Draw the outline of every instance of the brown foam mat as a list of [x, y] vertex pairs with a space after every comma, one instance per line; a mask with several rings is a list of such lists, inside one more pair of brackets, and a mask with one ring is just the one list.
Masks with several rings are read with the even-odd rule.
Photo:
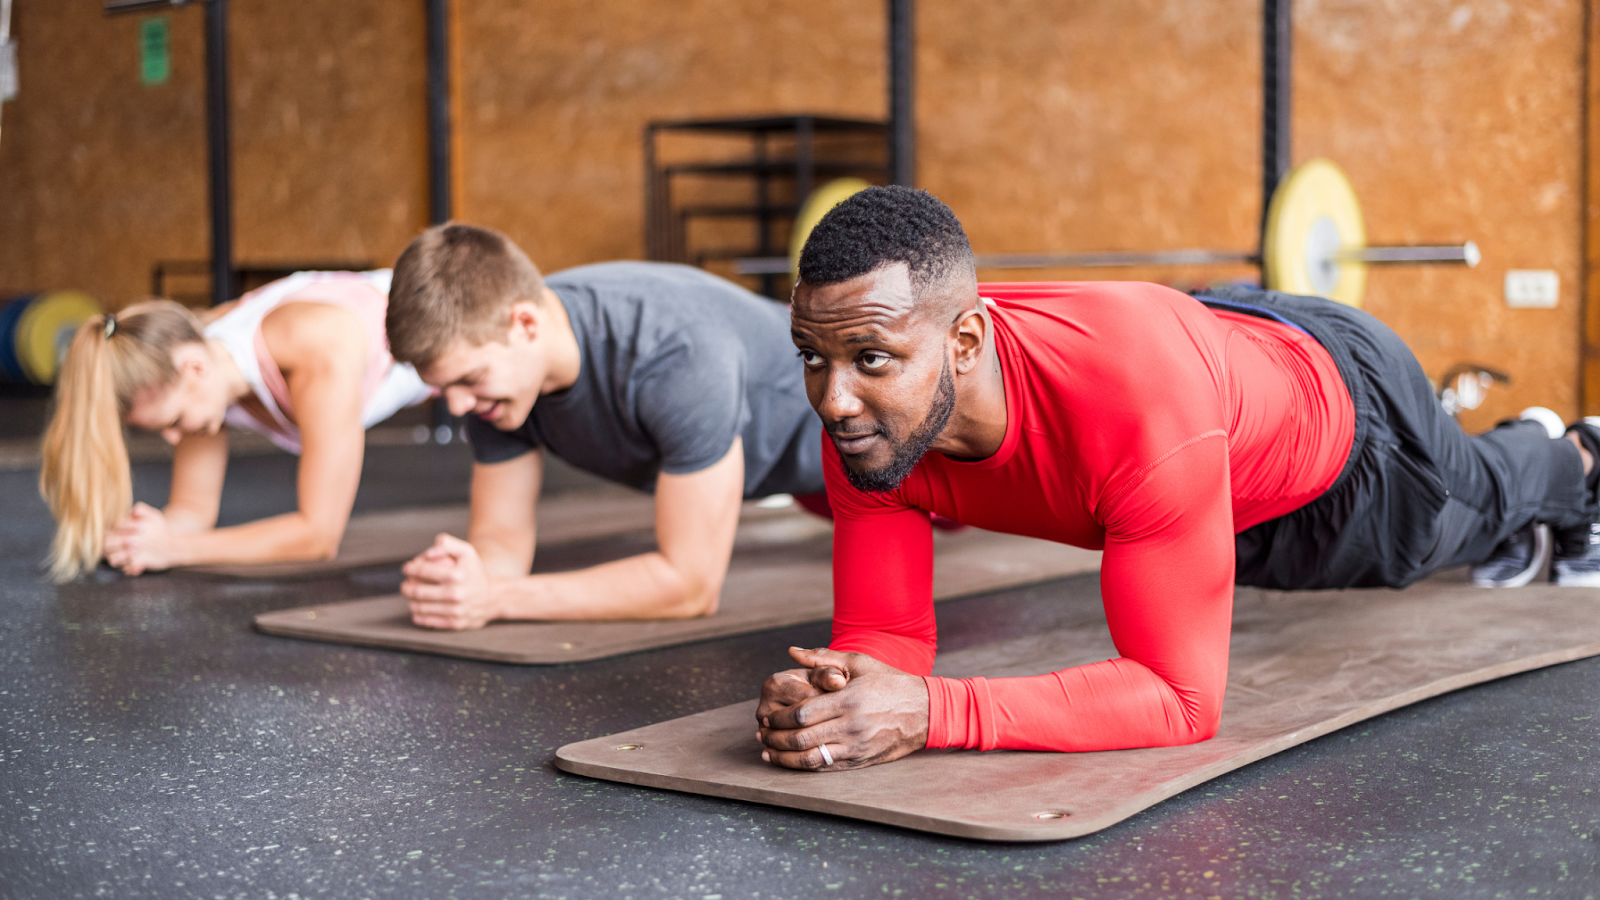
[[[751, 701], [567, 746], [558, 751], [557, 766], [569, 772], [615, 781], [815, 811], [966, 838], [1007, 841], [1054, 841], [1096, 832], [1209, 779], [1334, 730], [1435, 695], [1515, 673], [1600, 654], [1600, 590], [1547, 586], [1491, 590], [1473, 588], [1456, 574], [1404, 589], [1287, 594], [1240, 589], [1236, 596], [1229, 682], [1220, 732], [1211, 741], [1189, 746], [1086, 753], [922, 751], [886, 765], [836, 773], [811, 773], [780, 769], [760, 761]], [[1031, 675], [1115, 656], [1090, 578], [1065, 583], [1073, 625], [1026, 638], [952, 653], [938, 662], [939, 675]]]
[[[742, 523], [717, 614], [701, 618], [611, 622], [499, 622], [477, 631], [449, 632], [422, 629], [411, 624], [404, 598], [391, 596], [266, 613], [255, 617], [256, 628], [270, 634], [521, 664], [552, 664], [578, 661], [827, 619], [831, 614], [831, 529], [828, 523], [802, 512]], [[998, 590], [1097, 569], [1099, 553], [1026, 538], [971, 529], [957, 534], [936, 533], [935, 594], [940, 599]], [[613, 540], [539, 551], [534, 571], [573, 568], [652, 549], [654, 543]]]
[[[321, 561], [191, 566], [174, 571], [220, 578], [289, 580], [318, 577], [369, 568], [400, 565], [431, 545], [437, 533], [447, 533], [466, 538], [470, 512], [465, 505], [404, 509], [358, 515], [351, 517], [336, 558]], [[654, 525], [654, 497], [623, 488], [601, 488], [560, 494], [542, 499], [537, 510], [540, 547], [652, 530]], [[774, 515], [777, 511], [764, 509], [748, 502], [742, 514], [747, 519]]]

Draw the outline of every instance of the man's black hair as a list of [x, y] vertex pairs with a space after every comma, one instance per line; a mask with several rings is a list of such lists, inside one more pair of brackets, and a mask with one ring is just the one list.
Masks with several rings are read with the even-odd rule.
[[960, 222], [948, 207], [928, 192], [902, 186], [865, 188], [834, 207], [816, 225], [806, 241], [799, 259], [799, 279], [814, 288], [841, 283], [895, 263], [907, 263], [912, 287], [917, 294], [955, 274], [975, 278], [971, 248]]

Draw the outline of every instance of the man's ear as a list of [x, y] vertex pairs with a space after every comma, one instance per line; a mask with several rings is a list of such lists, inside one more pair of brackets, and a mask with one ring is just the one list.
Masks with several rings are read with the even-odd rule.
[[981, 310], [982, 299], [976, 305], [961, 313], [952, 327], [952, 339], [955, 345], [955, 369], [958, 374], [967, 374], [977, 366], [981, 358], [991, 324]]
[[519, 300], [513, 304], [510, 310], [510, 330], [513, 335], [520, 333], [526, 341], [531, 343], [537, 340], [542, 322], [541, 311], [537, 303], [531, 300]]

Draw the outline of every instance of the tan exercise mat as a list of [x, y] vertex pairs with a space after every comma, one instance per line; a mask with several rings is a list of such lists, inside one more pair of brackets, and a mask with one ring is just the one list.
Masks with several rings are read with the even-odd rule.
[[[174, 571], [232, 579], [301, 579], [385, 566], [397, 566], [429, 547], [440, 532], [466, 538], [470, 514], [467, 505], [448, 506], [404, 509], [358, 515], [350, 518], [337, 558], [321, 561], [191, 566]], [[654, 497], [621, 487], [606, 487], [558, 494], [540, 500], [538, 508], [538, 534], [541, 547], [654, 530]], [[745, 504], [740, 520], [749, 521], [786, 515], [789, 510], [762, 508], [755, 500]]]
[[[1215, 739], [1191, 746], [1085, 753], [922, 751], [889, 764], [838, 773], [812, 773], [780, 769], [760, 761], [752, 701], [563, 747], [555, 764], [566, 771], [610, 780], [821, 812], [965, 838], [1006, 841], [1043, 841], [1079, 837], [1107, 827], [1161, 801], [1231, 770], [1372, 716], [1475, 683], [1600, 653], [1600, 590], [1540, 585], [1517, 589], [1475, 589], [1457, 575], [1404, 589], [1288, 594], [1240, 589], [1236, 597], [1229, 683], [1221, 728]], [[1093, 591], [1072, 591], [1072, 627], [950, 654], [939, 662], [938, 673], [963, 677], [1036, 674], [1115, 656]]]
[[[477, 631], [449, 632], [424, 629], [412, 625], [404, 598], [391, 596], [273, 612], [256, 616], [256, 628], [270, 634], [521, 664], [546, 664], [574, 662], [826, 619], [831, 616], [831, 530], [827, 522], [797, 511], [787, 516], [742, 524], [717, 614], [701, 618], [611, 622], [500, 622]], [[994, 591], [1097, 569], [1101, 554], [1043, 541], [971, 529], [957, 534], [936, 533], [935, 594], [940, 599]], [[573, 565], [560, 566], [542, 549], [534, 567], [571, 568], [600, 561], [599, 555], [575, 559], [580, 550], [594, 555], [605, 547], [574, 545], [562, 552]], [[618, 542], [610, 558], [651, 549]]]

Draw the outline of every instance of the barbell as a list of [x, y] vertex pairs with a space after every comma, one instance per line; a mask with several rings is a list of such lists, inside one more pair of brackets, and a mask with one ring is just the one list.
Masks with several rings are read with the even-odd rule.
[[[1318, 295], [1359, 308], [1363, 298], [1367, 266], [1375, 264], [1459, 264], [1475, 267], [1481, 259], [1477, 244], [1368, 246], [1364, 220], [1356, 194], [1343, 170], [1327, 159], [1312, 159], [1293, 170], [1272, 193], [1260, 252], [1196, 249], [1153, 251], [1014, 254], [978, 254], [974, 261], [980, 269], [1138, 267], [1249, 264], [1261, 266], [1265, 287], [1290, 293]], [[799, 253], [813, 226], [833, 207], [869, 184], [852, 178], [828, 181], [809, 196], [794, 220], [789, 257], [747, 257], [734, 260], [737, 274], [789, 274], [797, 270]]]

